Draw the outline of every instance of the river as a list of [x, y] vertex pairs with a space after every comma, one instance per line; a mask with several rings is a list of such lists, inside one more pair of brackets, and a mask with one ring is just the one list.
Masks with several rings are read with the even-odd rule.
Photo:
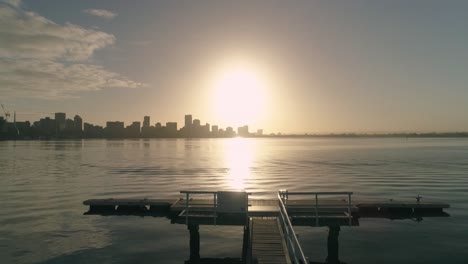
[[[83, 214], [87, 209], [81, 201], [92, 198], [126, 197], [139, 198], [178, 198], [180, 190], [246, 190], [253, 193], [254, 198], [273, 197], [279, 188], [294, 191], [354, 191], [354, 200], [414, 199], [418, 194], [425, 199], [442, 201], [452, 205], [446, 211], [451, 217], [425, 218], [421, 221], [362, 218], [358, 227], [342, 227], [339, 239], [339, 259], [347, 263], [466, 263], [468, 257], [468, 139], [343, 138], [251, 139], [229, 139], [189, 139], [31, 141], [0, 141], [0, 258], [2, 263], [183, 263], [189, 256], [188, 232], [185, 225], [172, 224], [165, 218], [126, 216], [88, 216]], [[242, 227], [201, 226], [201, 257], [217, 258], [241, 257], [242, 245]], [[306, 255], [313, 261], [324, 262], [327, 255], [327, 228], [300, 227], [296, 229]]]

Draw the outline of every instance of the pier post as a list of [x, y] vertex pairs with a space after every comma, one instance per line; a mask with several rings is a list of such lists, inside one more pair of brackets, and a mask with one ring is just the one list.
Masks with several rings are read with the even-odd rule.
[[250, 252], [251, 254], [250, 248], [251, 250], [250, 244], [251, 240], [250, 231], [250, 221], [246, 221], [248, 222], [244, 225], [243, 236], [242, 257], [243, 263], [247, 263], [248, 259], [250, 261], [251, 256]]
[[340, 230], [340, 226], [329, 226], [329, 230], [327, 244], [328, 255], [326, 261], [326, 263], [334, 264], [337, 263], [341, 263], [339, 260], [339, 244], [338, 239]]
[[200, 258], [200, 240], [199, 229], [199, 225], [193, 224], [189, 224], [188, 227], [189, 232], [190, 236], [190, 260], [199, 260]]

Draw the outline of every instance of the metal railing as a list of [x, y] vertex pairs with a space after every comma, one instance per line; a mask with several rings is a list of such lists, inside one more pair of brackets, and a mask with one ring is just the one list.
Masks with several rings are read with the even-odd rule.
[[[245, 194], [245, 200], [240, 200], [243, 204], [239, 203], [238, 206], [243, 207], [243, 211], [238, 209], [227, 208], [221, 204], [219, 198], [227, 199], [223, 194], [227, 192], [209, 191], [180, 191], [181, 194], [185, 194], [185, 209], [178, 215], [181, 216], [185, 215], [185, 221], [188, 226], [190, 216], [191, 206], [197, 208], [192, 211], [207, 211], [212, 212], [212, 215], [207, 215], [203, 216], [213, 217], [214, 225], [216, 225], [216, 220], [219, 213], [245, 213], [246, 222], [248, 218], [248, 196], [252, 193], [244, 192], [233, 192], [236, 193], [240, 193]], [[213, 195], [213, 203], [201, 203], [199, 202], [192, 205], [190, 195]], [[212, 206], [212, 210], [211, 207], [203, 208], [203, 206]]]
[[[278, 193], [279, 197], [284, 201], [284, 204], [288, 205], [289, 196], [301, 196], [310, 195], [315, 196], [315, 216], [316, 226], [320, 225], [319, 224], [319, 207], [320, 209], [319, 200], [319, 195], [347, 195], [348, 199], [347, 200], [347, 215], [349, 222], [350, 227], [352, 224], [352, 210], [351, 212], [352, 205], [351, 200], [351, 196], [354, 192], [289, 192], [288, 190], [282, 191], [281, 189]], [[342, 207], [342, 205], [324, 205], [327, 207]]]
[[304, 254], [290, 220], [284, 202], [283, 204], [283, 199], [279, 191], [278, 197], [280, 212], [280, 223], [284, 234], [286, 239], [285, 239], [288, 249], [291, 260], [296, 264], [304, 264], [308, 263], [308, 261]]
[[[213, 191], [180, 191], [181, 194], [185, 194], [185, 210], [181, 212], [181, 216], [183, 212], [185, 215], [185, 221], [188, 226], [189, 222], [189, 218], [190, 202], [190, 195], [193, 194], [199, 194], [199, 195], [203, 194], [207, 195], [208, 194], [212, 194], [213, 196], [213, 212], [214, 224], [216, 225], [217, 205], [217, 192]], [[210, 204], [205, 204], [208, 205]]]

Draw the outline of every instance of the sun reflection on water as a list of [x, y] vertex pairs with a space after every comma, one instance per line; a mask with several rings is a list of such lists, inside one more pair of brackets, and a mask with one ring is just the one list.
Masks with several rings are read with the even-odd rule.
[[246, 186], [246, 181], [252, 178], [252, 174], [251, 169], [253, 164], [255, 152], [255, 144], [254, 140], [242, 138], [234, 138], [226, 141], [225, 150], [225, 165], [227, 169], [226, 180], [226, 186], [233, 190], [245, 190]]

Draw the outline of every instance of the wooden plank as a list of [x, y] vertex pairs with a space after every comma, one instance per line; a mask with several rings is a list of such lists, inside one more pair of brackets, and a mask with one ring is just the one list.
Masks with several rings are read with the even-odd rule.
[[260, 217], [258, 218], [253, 218], [251, 223], [252, 233], [252, 242], [251, 246], [253, 260], [255, 260], [259, 263], [272, 264], [276, 263], [281, 264], [290, 264], [291, 262], [284, 243], [284, 238], [279, 228], [278, 219], [276, 218]]

